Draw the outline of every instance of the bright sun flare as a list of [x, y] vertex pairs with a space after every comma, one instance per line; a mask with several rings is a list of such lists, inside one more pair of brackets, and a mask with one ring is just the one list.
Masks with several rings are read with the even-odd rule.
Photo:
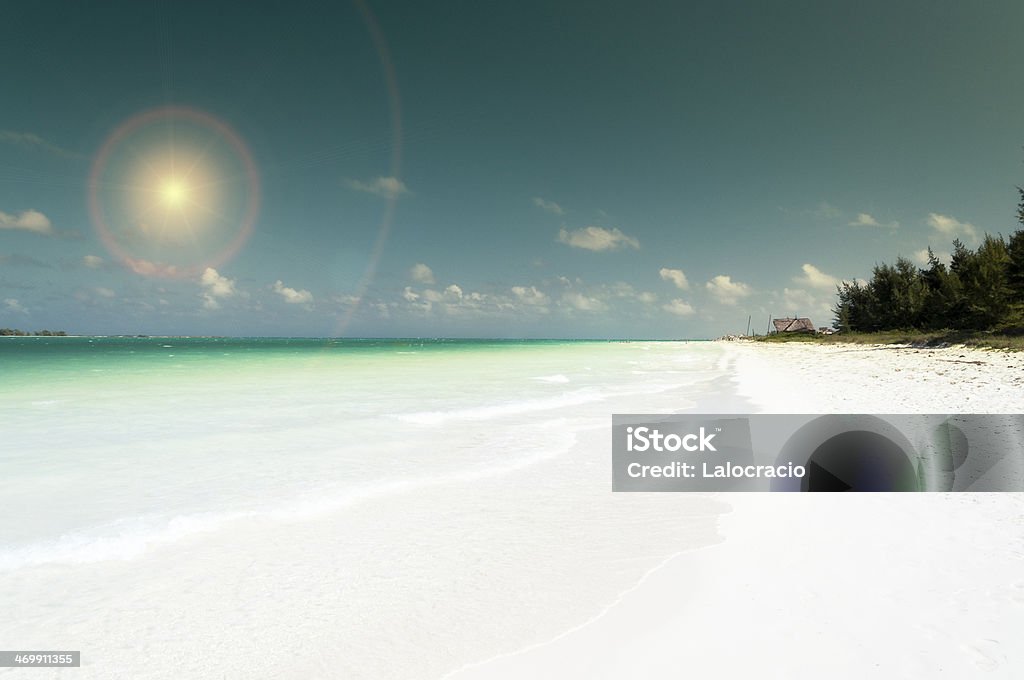
[[188, 191], [186, 186], [179, 180], [172, 179], [164, 182], [160, 191], [160, 196], [165, 207], [172, 208], [178, 208], [183, 207], [188, 197]]

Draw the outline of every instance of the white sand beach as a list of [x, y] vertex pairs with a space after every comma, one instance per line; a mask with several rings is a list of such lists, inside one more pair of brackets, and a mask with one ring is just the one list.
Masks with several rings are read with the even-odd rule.
[[[17, 615], [0, 620], [0, 639], [19, 649], [82, 649], [82, 668], [55, 670], [53, 678], [507, 678], [677, 677], [683, 672], [711, 677], [1021, 677], [1024, 657], [1015, 642], [1024, 628], [1024, 497], [1020, 494], [612, 494], [609, 428], [611, 413], [884, 412], [1022, 412], [1024, 356], [982, 351], [721, 343], [608, 343], [378, 355], [276, 354], [256, 364], [229, 356], [192, 360], [178, 343], [165, 343], [166, 373], [153, 373], [153, 361], [98, 364], [79, 380], [26, 380], [23, 388], [0, 397], [0, 417], [10, 424], [7, 489], [13, 508], [0, 545], [0, 597]], [[0, 668], [0, 677], [19, 677], [24, 671]]]
[[[719, 524], [723, 542], [683, 553], [650, 574], [598, 618], [545, 644], [469, 667], [447, 677], [458, 680], [509, 678], [662, 678], [686, 676], [726, 678], [1019, 678], [1024, 670], [1024, 493], [932, 494], [720, 494], [733, 509]], [[930, 349], [884, 346], [730, 343], [728, 351], [740, 392], [768, 413], [1019, 413], [1024, 411], [1024, 354], [953, 347]]]
[[[0, 680], [1024, 680], [1024, 67], [1024, 0], [877, 3], [695, 0], [639, 2], [178, 2], [5, 2], [0, 117]], [[1023, 351], [853, 343], [893, 339], [1006, 345]]]
[[757, 402], [768, 413], [1021, 413], [1024, 408], [1024, 353], [967, 348], [962, 346], [931, 348], [890, 345], [833, 344], [829, 345], [746, 343], [730, 343], [730, 353], [738, 361], [736, 374], [740, 393]]

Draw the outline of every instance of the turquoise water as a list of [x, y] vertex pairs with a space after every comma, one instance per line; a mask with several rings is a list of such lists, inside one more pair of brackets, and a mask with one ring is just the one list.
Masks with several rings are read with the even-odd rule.
[[498, 352], [514, 348], [535, 350], [556, 347], [608, 344], [615, 341], [451, 339], [397, 339], [271, 338], [171, 337], [8, 337], [0, 338], [0, 366], [7, 377], [11, 372], [28, 370], [64, 372], [104, 364], [130, 362], [135, 365], [148, 360], [162, 361], [175, 357], [179, 362], [253, 358], [309, 357], [324, 354], [335, 356], [385, 356], [414, 352], [439, 353]]
[[54, 383], [96, 378], [98, 374], [111, 374], [123, 379], [138, 376], [154, 379], [164, 379], [180, 371], [211, 370], [243, 370], [257, 366], [273, 368], [287, 364], [290, 369], [306, 367], [311, 362], [323, 362], [335, 367], [346, 366], [364, 368], [377, 361], [412, 355], [444, 361], [451, 359], [466, 360], [495, 358], [513, 350], [520, 358], [537, 357], [550, 350], [621, 345], [621, 341], [448, 339], [217, 338], [162, 337], [0, 337], [0, 378], [7, 387], [44, 391]]
[[0, 486], [16, 521], [0, 526], [0, 541], [17, 549], [0, 554], [0, 569], [40, 561], [89, 559], [131, 555], [167, 538], [170, 525], [200, 518], [202, 527], [219, 525], [220, 519], [289, 512], [320, 504], [330, 507], [384, 484], [476, 469], [495, 459], [542, 454], [550, 432], [604, 402], [660, 394], [702, 378], [693, 361], [674, 344], [552, 341], [356, 340], [195, 338], [96, 338], [7, 338], [0, 342], [0, 371], [5, 386], [0, 396]]
[[[177, 677], [139, 665], [131, 649], [177, 655], [185, 674], [250, 677], [251, 647], [280, 648], [279, 630], [291, 631], [358, 677], [426, 677], [422, 666], [387, 666], [417, 660], [440, 674], [474, 658], [552, 634], [593, 615], [694, 532], [712, 537], [715, 511], [694, 498], [610, 494], [609, 428], [612, 413], [685, 411], [697, 407], [727, 382], [722, 347], [716, 343], [166, 338], [2, 338], [0, 344], [0, 599], [19, 609], [19, 618], [0, 625], [0, 637], [20, 640], [20, 647], [86, 649], [96, 665], [81, 677], [111, 677], [104, 669], [130, 669], [132, 677]], [[284, 654], [264, 656], [268, 677], [311, 677], [324, 674]], [[397, 657], [380, 646], [387, 640], [413, 646]], [[443, 644], [424, 643], [424, 631], [447, 636]], [[184, 648], [205, 651], [183, 657]]]

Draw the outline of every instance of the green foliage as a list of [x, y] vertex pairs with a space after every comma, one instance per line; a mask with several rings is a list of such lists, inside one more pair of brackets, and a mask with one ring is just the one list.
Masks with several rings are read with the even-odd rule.
[[17, 336], [21, 337], [28, 336], [54, 336], [63, 337], [68, 335], [65, 331], [56, 331], [44, 330], [33, 332], [28, 332], [18, 329], [0, 328], [0, 336]]
[[904, 330], [883, 331], [868, 333], [841, 333], [830, 335], [793, 334], [783, 333], [756, 337], [755, 341], [771, 343], [807, 342], [819, 344], [866, 344], [870, 345], [893, 344], [920, 346], [947, 346], [952, 344], [1003, 350], [1024, 351], [1024, 329], [1019, 329], [1013, 333], [997, 333], [985, 331], [972, 331], [943, 329], [934, 331]]
[[877, 329], [878, 323], [874, 316], [877, 305], [872, 288], [856, 282], [843, 282], [838, 291], [839, 302], [834, 310], [836, 317], [834, 327], [843, 332], [850, 332], [854, 330], [868, 331]]
[[[1012, 234], [1007, 245], [1007, 276], [1011, 299], [1012, 303], [1024, 304], [1024, 229]], [[1024, 198], [1022, 198], [1022, 210], [1024, 210]], [[1024, 224], [1024, 217], [1021, 222]]]
[[928, 268], [921, 271], [921, 279], [924, 284], [926, 291], [918, 327], [925, 330], [934, 330], [952, 327], [956, 319], [961, 316], [960, 306], [962, 302], [962, 286], [958, 277], [947, 268], [934, 254], [929, 247], [928, 254]]
[[963, 313], [963, 322], [959, 327], [974, 329], [985, 329], [994, 327], [1008, 317], [1011, 292], [1009, 280], [1007, 245], [1003, 238], [986, 235], [982, 243], [976, 251], [965, 250], [965, 254], [958, 263], [955, 259], [951, 267], [958, 277], [962, 285]]
[[[895, 265], [883, 263], [874, 266], [869, 282], [844, 282], [837, 290], [837, 304], [834, 310], [834, 327], [845, 333], [876, 333], [880, 331], [971, 331], [1014, 330], [1024, 326], [1024, 230], [1018, 230], [1007, 239], [987, 234], [975, 251], [958, 240], [954, 241], [950, 266], [942, 264], [930, 249], [927, 266], [921, 270], [904, 257], [897, 258]], [[1024, 189], [1021, 188], [1017, 219], [1024, 225]]]

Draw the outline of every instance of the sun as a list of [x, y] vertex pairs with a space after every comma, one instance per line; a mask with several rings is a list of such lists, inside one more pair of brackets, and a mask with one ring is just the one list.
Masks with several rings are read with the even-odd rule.
[[159, 194], [162, 205], [166, 208], [171, 209], [179, 209], [183, 207], [188, 203], [189, 197], [189, 190], [186, 184], [178, 179], [172, 178], [164, 181], [160, 187]]
[[180, 144], [172, 146], [157, 147], [144, 154], [137, 154], [134, 167], [126, 171], [126, 177], [132, 178], [132, 199], [127, 205], [131, 221], [148, 238], [164, 242], [193, 243], [204, 234], [210, 235], [218, 228], [223, 201], [219, 171], [215, 162], [204, 156], [204, 150]]
[[253, 158], [241, 138], [223, 122], [203, 112], [183, 107], [167, 107], [144, 112], [123, 123], [108, 137], [94, 161], [89, 178], [89, 207], [94, 226], [107, 249], [135, 272], [144, 275], [191, 278], [235, 256], [252, 232], [259, 206], [259, 178]]

